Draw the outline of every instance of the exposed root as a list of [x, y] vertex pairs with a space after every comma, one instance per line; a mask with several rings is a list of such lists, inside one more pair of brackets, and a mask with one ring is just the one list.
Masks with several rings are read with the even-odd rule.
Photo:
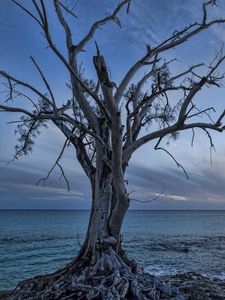
[[115, 252], [112, 247], [103, 247], [103, 249], [99, 249], [89, 260], [81, 259], [69, 265], [62, 270], [50, 275], [36, 277], [19, 283], [18, 287], [11, 294], [0, 297], [1, 299], [14, 300], [28, 299], [31, 300], [38, 299], [45, 300], [67, 300], [71, 299], [84, 300], [120, 300], [124, 299], [139, 300], [177, 299], [182, 300], [186, 299], [176, 288], [164, 283], [158, 279], [143, 272], [141, 268], [137, 268], [133, 262], [129, 262], [120, 255]]

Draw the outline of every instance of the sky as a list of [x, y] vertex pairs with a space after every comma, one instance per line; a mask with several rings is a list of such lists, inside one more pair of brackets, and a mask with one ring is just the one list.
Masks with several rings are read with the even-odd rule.
[[[176, 141], [171, 141], [166, 147], [185, 168], [189, 176], [188, 181], [182, 171], [166, 153], [154, 150], [154, 143], [149, 143], [137, 151], [131, 161], [126, 176], [128, 183], [128, 189], [131, 194], [131, 209], [225, 209], [225, 134], [213, 133], [213, 140], [216, 150], [211, 164], [209, 152], [209, 142], [205, 134], [197, 129], [193, 148], [191, 144], [191, 132], [182, 133]], [[74, 149], [68, 148], [62, 160], [62, 164], [70, 181], [71, 191], [67, 192], [66, 186], [57, 170], [52, 175], [44, 187], [36, 185], [37, 181], [46, 175], [57, 157], [64, 142], [64, 138], [58, 130], [50, 125], [48, 129], [44, 129], [36, 141], [32, 154], [17, 161], [11, 162], [16, 142], [15, 125], [6, 123], [19, 119], [18, 115], [0, 112], [0, 209], [89, 209], [91, 195], [89, 183], [75, 157]], [[187, 1], [179, 0], [133, 0], [129, 15], [124, 12], [120, 12], [121, 29], [113, 23], [108, 24], [98, 31], [95, 38], [106, 60], [109, 71], [114, 82], [119, 83], [128, 68], [139, 58], [144, 54], [146, 44], [156, 46], [176, 30], [180, 29], [192, 22], [201, 20], [201, 0], [191, 0]], [[66, 87], [69, 77], [63, 66], [49, 50], [37, 24], [10, 1], [0, 0], [0, 38], [0, 69], [8, 72], [21, 79], [32, 83], [37, 87], [45, 92], [43, 84], [30, 60], [30, 56], [35, 57], [49, 81], [59, 102], [66, 103], [70, 93]], [[211, 61], [215, 53], [225, 42], [225, 26], [214, 27], [203, 33], [181, 46], [171, 50], [162, 57], [166, 59], [178, 58], [178, 62], [172, 64], [170, 71], [174, 74], [196, 63]], [[119, 2], [115, 0], [82, 0], [78, 1], [66, 0], [76, 4], [74, 12], [78, 16], [76, 20], [67, 15], [72, 28], [75, 41], [79, 41], [87, 32], [93, 22], [111, 12]], [[224, 109], [225, 98], [224, 87], [220, 88], [204, 89], [197, 97], [196, 101], [202, 106], [207, 105], [216, 107], [215, 115]], [[50, 0], [46, 0], [50, 26], [55, 42], [62, 52], [65, 53], [63, 32], [58, 23]], [[92, 62], [92, 57], [95, 53], [94, 40], [85, 49], [80, 58], [86, 74], [90, 79], [96, 75]], [[223, 1], [218, 1], [218, 6], [211, 10], [209, 17], [225, 16], [225, 7]], [[162, 196], [156, 200], [150, 201], [160, 194]], [[25, 105], [19, 99], [17, 105]], [[29, 1], [20, 1], [30, 6]], [[0, 104], [4, 101], [0, 95]], [[223, 72], [225, 65], [219, 70]], [[0, 93], [4, 87], [0, 85]]]

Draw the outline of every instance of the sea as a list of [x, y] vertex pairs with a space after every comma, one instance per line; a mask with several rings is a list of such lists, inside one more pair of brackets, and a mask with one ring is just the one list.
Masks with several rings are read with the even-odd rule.
[[[201, 273], [202, 275], [214, 278], [225, 279], [225, 211], [128, 211], [122, 231], [123, 244], [129, 256], [136, 259], [146, 271], [157, 276], [170, 275], [192, 271]], [[89, 217], [89, 211], [38, 210], [0, 210], [0, 290], [14, 289], [19, 281], [38, 275], [50, 273], [64, 266], [75, 257], [84, 239]]]

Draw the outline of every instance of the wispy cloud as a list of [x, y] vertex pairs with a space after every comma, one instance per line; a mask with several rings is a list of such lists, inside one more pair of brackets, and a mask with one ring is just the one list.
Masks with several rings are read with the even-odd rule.
[[88, 208], [90, 201], [90, 191], [87, 179], [79, 173], [74, 172], [73, 176], [69, 177], [71, 189], [70, 193], [67, 191], [65, 183], [57, 180], [54, 175], [47, 181], [45, 186], [37, 186], [36, 183], [43, 175], [39, 169], [39, 172], [26, 168], [21, 169], [14, 166], [10, 168], [0, 164], [0, 207], [5, 208], [30, 208], [34, 207], [39, 208], [62, 208], [60, 209], [69, 208]]
[[[201, 165], [198, 171], [189, 172], [190, 179], [186, 180], [182, 173], [179, 169], [166, 167], [157, 169], [137, 164], [131, 164], [127, 177], [129, 183], [128, 188], [129, 192], [132, 192], [131, 198], [143, 201], [148, 201], [161, 194], [160, 198], [155, 201], [145, 204], [133, 201], [131, 207], [137, 209], [212, 209], [225, 209], [225, 176], [223, 172], [224, 158], [220, 156], [214, 160], [214, 167]], [[50, 180], [46, 187], [35, 186], [34, 180], [37, 174], [29, 170], [14, 169], [13, 171], [1, 166], [0, 183], [1, 181], [0, 192], [0, 206], [5, 207], [28, 208], [32, 207], [43, 208], [86, 208], [90, 207], [90, 187], [88, 181], [80, 175], [71, 181], [72, 191], [68, 193], [56, 180]]]
[[215, 208], [219, 205], [220, 208], [225, 208], [225, 177], [219, 170], [223, 168], [224, 164], [224, 157], [218, 157], [214, 161], [214, 166], [208, 167], [201, 166], [198, 171], [193, 171], [189, 173], [189, 180], [185, 179], [185, 178], [180, 170], [171, 168], [158, 169], [153, 169], [139, 165], [133, 165], [131, 168], [132, 172], [128, 173], [129, 185], [129, 190], [133, 192], [131, 197], [144, 201], [148, 201], [150, 200], [164, 191], [157, 201], [150, 203], [146, 203], [144, 207], [151, 209], [167, 208], [170, 203], [173, 209], [176, 202], [177, 208], [181, 207], [184, 209], [195, 209], [196, 207], [199, 209], [209, 209], [213, 207]]

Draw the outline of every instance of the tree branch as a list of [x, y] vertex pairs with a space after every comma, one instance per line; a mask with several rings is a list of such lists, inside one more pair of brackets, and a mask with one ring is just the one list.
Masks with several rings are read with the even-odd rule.
[[[225, 56], [221, 56], [218, 61], [214, 66], [210, 67], [210, 70], [207, 75], [202, 77], [201, 80], [194, 84], [186, 98], [183, 103], [181, 107], [178, 119], [178, 122], [182, 122], [184, 121], [186, 117], [186, 113], [187, 109], [193, 98], [201, 89], [205, 84], [210, 83], [208, 84], [213, 84], [213, 80], [209, 78], [213, 75], [213, 74], [215, 71], [224, 60], [225, 58]], [[216, 57], [220, 54], [218, 53], [217, 53]]]
[[55, 168], [57, 166], [58, 166], [62, 174], [64, 179], [65, 179], [67, 185], [67, 189], [69, 193], [70, 189], [69, 183], [61, 166], [59, 163], [59, 162], [61, 159], [67, 145], [68, 141], [68, 139], [65, 140], [67, 141], [65, 141], [61, 151], [55, 162], [52, 167], [49, 171], [46, 177], [44, 177], [38, 180], [39, 181], [35, 184], [38, 185], [42, 182], [44, 187], [47, 180], [48, 180], [50, 175]]
[[182, 44], [202, 31], [203, 31], [214, 25], [218, 24], [217, 25], [225, 23], [225, 19], [216, 19], [206, 24], [198, 23], [190, 24], [189, 26], [179, 31], [177, 31], [169, 38], [156, 47], [152, 49], [148, 44], [147, 49], [147, 53], [130, 68], [122, 80], [115, 95], [115, 100], [119, 103], [128, 85], [134, 76], [138, 71], [139, 69], [145, 65], [145, 62], [149, 61], [152, 57], [161, 53], [165, 51], [173, 48], [177, 46]]
[[[36, 5], [35, 7], [38, 13], [40, 13], [42, 17], [43, 22], [40, 24], [45, 34], [46, 39], [49, 45], [49, 46], [56, 55], [62, 62], [69, 71], [71, 75], [88, 94], [98, 103], [100, 102], [100, 101], [97, 95], [90, 90], [86, 85], [80, 78], [76, 71], [63, 55], [58, 49], [55, 45], [52, 39], [49, 29], [47, 15], [46, 9], [43, 0], [40, 0], [42, 9], [41, 13], [40, 10], [38, 6]], [[85, 113], [87, 118], [92, 125], [96, 130], [98, 129], [97, 120], [97, 118], [93, 112], [88, 102], [82, 94], [80, 91], [78, 94], [77, 92], [77, 99], [81, 108]], [[27, 10], [28, 9], [22, 9], [26, 12], [30, 15]], [[21, 8], [24, 7], [20, 5]]]
[[36, 21], [41, 27], [43, 26], [39, 19], [34, 15], [27, 9], [26, 8], [26, 7], [21, 4], [17, 1], [15, 0], [10, 0], [24, 11]]
[[77, 19], [78, 17], [73, 13], [71, 9], [70, 9], [66, 6], [60, 1], [59, 3], [62, 8], [69, 14], [73, 16], [73, 17]]
[[56, 108], [56, 104], [54, 96], [49, 84], [46, 78], [38, 65], [35, 60], [31, 55], [30, 57], [33, 63], [37, 69], [39, 73], [40, 74], [42, 79], [44, 82], [47, 89], [48, 90], [52, 100], [51, 106], [52, 104], [54, 111]]
[[63, 15], [61, 8], [61, 6], [64, 7], [58, 0], [54, 0], [54, 4], [58, 18], [61, 24], [64, 29], [66, 37], [67, 48], [71, 51], [73, 51], [72, 33], [71, 32], [70, 28]]
[[119, 4], [112, 14], [94, 23], [88, 33], [78, 44], [75, 49], [76, 54], [77, 54], [82, 51], [85, 46], [93, 37], [97, 29], [103, 25], [110, 21], [114, 21], [115, 23], [121, 27], [120, 21], [119, 20], [117, 16], [120, 11], [126, 4], [129, 5], [131, 0], [124, 0]]
[[222, 127], [215, 124], [205, 123], [196, 123], [184, 124], [180, 124], [176, 123], [172, 125], [154, 132], [144, 135], [134, 142], [124, 150], [123, 155], [123, 161], [124, 163], [128, 162], [133, 153], [143, 145], [150, 141], [154, 140], [158, 138], [162, 138], [167, 135], [172, 133], [175, 132], [181, 131], [194, 128], [201, 128], [210, 129], [218, 132], [222, 132], [225, 130], [225, 126]]
[[134, 198], [136, 199], [132, 198], [129, 198], [130, 201], [138, 202], [143, 203], [149, 203], [153, 202], [157, 200], [164, 194], [165, 190], [164, 188], [157, 196], [149, 200], [142, 200], [138, 199]]
[[210, 144], [210, 162], [212, 166], [212, 148], [215, 152], [215, 146], [214, 146], [212, 138], [208, 130], [204, 128], [203, 129], [205, 132], [209, 140]]
[[182, 169], [187, 179], [189, 179], [188, 175], [185, 169], [175, 158], [169, 151], [162, 147], [159, 147], [160, 142], [162, 141], [162, 137], [160, 137], [157, 143], [154, 148], [156, 150], [161, 150], [168, 154], [174, 161], [177, 165], [177, 167]]
[[10, 80], [18, 84], [19, 85], [20, 85], [29, 89], [43, 99], [47, 102], [52, 106], [53, 106], [52, 102], [47, 98], [49, 97], [46, 97], [46, 95], [42, 93], [33, 86], [30, 84], [23, 81], [19, 80], [16, 78], [12, 76], [4, 71], [0, 70], [0, 76], [1, 76], [6, 79], [9, 80]]

